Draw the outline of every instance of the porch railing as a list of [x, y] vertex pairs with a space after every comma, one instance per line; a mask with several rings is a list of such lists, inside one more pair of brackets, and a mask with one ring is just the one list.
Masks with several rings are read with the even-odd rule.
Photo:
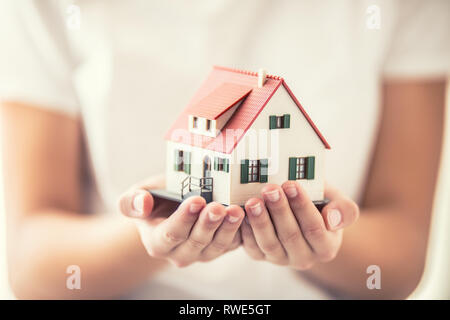
[[[206, 177], [200, 178], [191, 176], [187, 176], [186, 178], [182, 180], [181, 187], [181, 197], [183, 198], [186, 194], [190, 192], [199, 190], [201, 195], [204, 193], [209, 192], [207, 193], [212, 193], [213, 189], [213, 178], [211, 177]], [[185, 189], [187, 189], [187, 193], [186, 191]]]

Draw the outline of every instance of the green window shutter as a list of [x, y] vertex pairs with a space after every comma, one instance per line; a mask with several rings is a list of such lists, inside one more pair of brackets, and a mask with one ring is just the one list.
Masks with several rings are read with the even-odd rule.
[[179, 159], [179, 150], [175, 149], [174, 152], [174, 170], [177, 171], [178, 171]]
[[306, 170], [306, 177], [309, 181], [310, 180], [314, 179], [315, 167], [315, 157], [313, 156], [309, 157], [307, 157], [306, 164], [307, 165]]
[[241, 160], [241, 184], [248, 183], [248, 174], [249, 160]]
[[297, 158], [293, 157], [290, 157], [289, 160], [289, 172], [288, 179], [291, 180], [296, 180], [296, 170]]
[[277, 119], [276, 121], [276, 116], [272, 115], [273, 116], [269, 116], [269, 129], [276, 129], [276, 125]]
[[284, 117], [284, 128], [290, 128], [290, 116], [289, 114], [285, 114]]
[[224, 171], [228, 173], [229, 171], [229, 159], [224, 159]]
[[217, 171], [218, 171], [218, 161], [219, 163], [218, 157], [215, 157], [214, 160], [214, 170]]
[[260, 162], [260, 182], [264, 183], [267, 182], [268, 182], [268, 159], [261, 159]]
[[184, 165], [184, 171], [186, 174], [190, 174], [191, 172], [191, 163], [190, 159], [191, 153], [186, 151], [183, 153], [184, 157], [183, 161]]

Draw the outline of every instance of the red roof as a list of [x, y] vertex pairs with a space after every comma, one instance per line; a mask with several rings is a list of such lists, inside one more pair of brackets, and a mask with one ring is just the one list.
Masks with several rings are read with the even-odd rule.
[[211, 93], [190, 108], [189, 109], [189, 113], [195, 116], [201, 117], [212, 120], [216, 120], [220, 116], [237, 103], [244, 99], [253, 88], [248, 86], [228, 82], [222, 84]]
[[[183, 143], [202, 148], [224, 153], [231, 153], [241, 139], [276, 91], [282, 84], [287, 91], [327, 149], [331, 149], [329, 145], [310, 118], [283, 79], [279, 76], [267, 75], [266, 81], [262, 89], [256, 86], [258, 73], [215, 66], [204, 83], [196, 93], [189, 104], [178, 117], [167, 133], [165, 138], [171, 141]], [[188, 117], [194, 111], [200, 110], [209, 116], [213, 113], [217, 117], [243, 98], [245, 99], [230, 119], [222, 129], [217, 137], [209, 137], [189, 132], [188, 125]], [[203, 102], [209, 98], [216, 103], [211, 113], [205, 110]], [[213, 93], [218, 91], [222, 93], [229, 91], [233, 92], [233, 97], [224, 97], [219, 99], [219, 95]], [[230, 90], [231, 87], [222, 87], [233, 83], [235, 89]], [[252, 89], [246, 93], [244, 87]]]

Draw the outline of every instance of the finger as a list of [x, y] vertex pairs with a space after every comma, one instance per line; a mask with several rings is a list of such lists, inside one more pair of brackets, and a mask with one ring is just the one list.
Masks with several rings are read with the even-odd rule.
[[165, 179], [164, 175], [155, 175], [140, 183], [134, 185], [125, 193], [121, 196], [118, 202], [118, 206], [122, 214], [130, 217], [145, 218], [149, 216], [153, 209], [154, 203], [154, 199], [148, 191], [150, 189], [156, 189], [164, 187], [165, 183]]
[[154, 202], [153, 198], [150, 193], [142, 189], [135, 189], [127, 192], [120, 197], [119, 202], [119, 208], [122, 214], [129, 217], [138, 218], [145, 218], [149, 216], [153, 208]]
[[197, 221], [193, 227], [188, 238], [176, 248], [173, 251], [170, 255], [170, 258], [179, 266], [185, 266], [193, 262], [197, 259], [204, 248], [210, 244], [216, 231], [222, 223], [223, 220], [226, 214], [224, 206], [213, 202], [207, 205], [202, 211]]
[[258, 245], [255, 238], [251, 227], [247, 219], [244, 219], [244, 221], [241, 225], [240, 231], [244, 249], [250, 257], [256, 260], [263, 260], [265, 259], [265, 255], [261, 250]]
[[286, 264], [288, 260], [287, 255], [277, 236], [276, 232], [269, 214], [262, 200], [256, 198], [252, 198], [245, 203], [245, 208], [248, 213], [248, 219], [252, 228], [256, 241], [259, 247], [264, 253], [267, 260], [277, 264]]
[[[161, 256], [165, 255], [188, 238], [192, 228], [198, 219], [200, 212], [206, 205], [205, 201], [202, 197], [196, 196], [187, 199], [182, 203], [174, 213], [158, 225], [150, 234], [151, 237], [149, 246], [151, 251], [150, 254], [154, 256]], [[146, 221], [144, 222], [148, 223], [150, 222]]]
[[241, 233], [238, 229], [229, 248], [228, 247], [228, 251], [231, 251], [238, 248], [242, 243]]
[[287, 191], [291, 191], [291, 189], [283, 190], [279, 185], [269, 184], [262, 189], [262, 193], [265, 203], [275, 227], [278, 238], [281, 242], [287, 253], [290, 261], [294, 264], [300, 263], [300, 261], [306, 261], [312, 257], [312, 251], [308, 244], [304, 238], [299, 225], [292, 211], [285, 193]]
[[351, 200], [345, 197], [341, 197], [333, 200], [329, 203], [323, 208], [321, 213], [326, 224], [327, 229], [331, 231], [342, 229], [354, 223], [358, 219], [359, 215], [359, 207]]
[[300, 226], [303, 235], [317, 257], [321, 261], [328, 261], [334, 258], [337, 251], [337, 245], [326, 228], [325, 223], [320, 213], [315, 206], [306, 193], [297, 182], [289, 181], [281, 186], [288, 196], [290, 206]]
[[222, 223], [218, 229], [215, 233], [214, 237], [210, 244], [201, 252], [202, 260], [208, 261], [213, 259], [217, 257], [227, 250], [228, 250], [237, 232], [245, 214], [242, 208], [235, 205], [233, 205], [226, 208], [226, 216]]

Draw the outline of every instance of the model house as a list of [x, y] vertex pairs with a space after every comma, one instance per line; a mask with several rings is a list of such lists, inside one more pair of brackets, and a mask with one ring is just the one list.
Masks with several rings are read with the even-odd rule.
[[325, 151], [330, 147], [282, 77], [267, 75], [263, 69], [257, 73], [220, 67], [215, 67], [186, 108], [178, 116], [166, 136], [167, 142], [167, 189], [158, 195], [180, 201], [194, 194], [201, 195], [208, 201], [214, 201], [227, 205], [233, 204], [242, 205], [251, 197], [259, 196], [263, 186], [268, 183], [281, 184], [288, 180], [296, 180], [302, 185], [314, 202], [324, 200], [324, 161]]

